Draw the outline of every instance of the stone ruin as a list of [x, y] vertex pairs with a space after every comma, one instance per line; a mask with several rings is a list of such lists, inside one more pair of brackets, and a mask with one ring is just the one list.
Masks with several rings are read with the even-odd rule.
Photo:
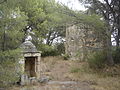
[[40, 65], [41, 53], [39, 50], [38, 52], [34, 44], [30, 41], [25, 41], [20, 47], [22, 50], [22, 57], [20, 61], [21, 65], [21, 72], [23, 73], [21, 77], [21, 83], [22, 85], [27, 84], [31, 82], [31, 80], [34, 80], [32, 79], [36, 80], [40, 78]]
[[73, 60], [79, 60], [84, 61], [82, 60], [87, 60], [87, 56], [93, 52], [97, 50], [100, 50], [104, 47], [103, 42], [104, 41], [102, 41], [97, 37], [95, 36], [97, 36], [92, 27], [91, 27], [87, 25], [82, 24], [78, 25], [69, 25], [67, 29], [66, 30], [66, 36], [65, 49], [66, 47], [65, 52], [68, 56], [69, 54], [70, 59]]

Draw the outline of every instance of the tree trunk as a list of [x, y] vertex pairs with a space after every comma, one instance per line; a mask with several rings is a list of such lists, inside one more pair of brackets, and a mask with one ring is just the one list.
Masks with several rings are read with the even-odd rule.
[[109, 30], [107, 30], [107, 33], [108, 35], [106, 39], [106, 48], [107, 60], [107, 64], [109, 65], [113, 65], [114, 63], [112, 55], [112, 47], [111, 38], [111, 34]]
[[118, 29], [118, 34], [116, 38], [116, 47], [119, 48], [119, 44], [120, 34], [120, 29]]
[[[112, 42], [111, 42], [112, 28], [110, 26], [110, 20], [109, 22], [110, 16], [109, 11], [106, 12], [106, 17], [104, 17], [106, 21], [108, 27], [106, 31], [107, 36], [106, 39], [106, 47], [107, 61], [108, 66], [109, 65], [113, 65], [114, 63], [112, 55]], [[109, 10], [109, 9], [108, 8], [108, 10]]]
[[120, 1], [118, 1], [118, 9], [117, 14], [118, 16], [116, 18], [117, 23], [117, 27], [115, 27], [119, 30], [117, 32], [116, 43], [116, 50], [119, 49], [120, 43], [119, 38], [120, 40]]
[[46, 44], [50, 46], [50, 37], [52, 33], [50, 32], [49, 32], [47, 37]]

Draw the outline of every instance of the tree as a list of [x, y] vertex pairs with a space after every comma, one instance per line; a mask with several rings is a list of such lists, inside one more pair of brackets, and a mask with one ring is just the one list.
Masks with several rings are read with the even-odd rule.
[[88, 14], [91, 14], [92, 11], [92, 15], [94, 13], [104, 16], [103, 17], [106, 23], [106, 26], [109, 27], [105, 30], [106, 34], [106, 39], [107, 37], [106, 41], [106, 45], [107, 57], [107, 61], [109, 64], [113, 64], [114, 62], [113, 61], [111, 49], [112, 46], [111, 43], [112, 45], [111, 40], [111, 36], [113, 32], [116, 32], [116, 27], [117, 29], [116, 24], [116, 17], [115, 13], [116, 15], [115, 6], [118, 4], [115, 4], [119, 2], [117, 1], [116, 3], [116, 0], [103, 0], [103, 2], [102, 2], [98, 0], [79, 0], [79, 1], [84, 3], [85, 5], [90, 4], [88, 7], [88, 11], [91, 12]]
[[8, 0], [2, 0], [1, 2], [0, 0], [0, 4], [1, 4], [7, 1]]
[[[0, 5], [0, 18], [1, 16], [0, 21], [0, 30], [1, 28], [0, 33], [0, 50], [5, 51], [5, 50], [14, 49], [18, 47], [21, 42], [21, 38], [23, 37], [23, 33], [22, 30], [26, 24], [27, 22], [26, 23], [27, 16], [24, 16], [26, 15], [22, 12], [21, 12], [19, 8], [13, 5], [12, 6], [13, 1], [10, 2], [11, 1], [9, 0], [9, 2], [4, 2], [6, 3]], [[15, 4], [17, 3], [16, 1]], [[10, 6], [11, 4], [11, 8]]]
[[20, 51], [18, 50], [11, 50], [2, 52], [0, 50], [0, 88], [3, 87], [1, 88], [6, 87], [4, 88], [8, 87], [14, 83], [18, 81], [19, 81], [21, 73], [18, 68], [20, 64], [18, 63], [19, 61], [18, 57], [19, 59], [20, 57]]
[[[60, 37], [64, 37], [65, 35], [66, 20], [67, 21], [66, 19], [68, 19], [68, 15], [64, 14], [63, 14], [60, 12], [63, 7], [65, 7], [57, 3], [53, 0], [52, 1], [46, 0], [23, 0], [23, 1], [21, 0], [20, 3], [21, 11], [24, 11], [27, 16], [28, 16], [28, 20], [27, 20], [28, 22], [26, 26], [23, 30], [24, 30], [24, 35], [23, 42], [28, 34], [32, 36], [33, 43], [37, 46], [45, 40], [47, 45], [52, 45], [53, 41], [57, 38]], [[31, 32], [28, 32], [29, 31]]]
[[23, 35], [23, 31], [22, 31], [24, 27], [25, 27], [27, 23], [26, 18], [27, 20], [27, 17], [24, 12], [21, 12], [19, 7], [17, 6], [19, 2], [19, 0], [5, 0], [6, 2], [0, 4], [0, 88], [2, 87], [6, 87], [14, 83], [19, 80], [20, 73], [19, 73], [18, 69], [19, 65], [20, 51], [15, 49], [18, 48], [21, 43]]

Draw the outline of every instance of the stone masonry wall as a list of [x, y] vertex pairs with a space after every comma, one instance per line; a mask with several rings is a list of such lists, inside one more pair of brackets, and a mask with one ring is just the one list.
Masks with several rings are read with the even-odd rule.
[[66, 44], [65, 42], [66, 51], [65, 51], [67, 55], [69, 55], [71, 60], [79, 60], [83, 61], [81, 60], [86, 60], [88, 55], [89, 54], [96, 50], [98, 50], [102, 49], [103, 45], [102, 43], [104, 42], [100, 41], [98, 37], [95, 36], [97, 36], [92, 27], [87, 26], [87, 25], [82, 24], [80, 25], [70, 25], [66, 30]]

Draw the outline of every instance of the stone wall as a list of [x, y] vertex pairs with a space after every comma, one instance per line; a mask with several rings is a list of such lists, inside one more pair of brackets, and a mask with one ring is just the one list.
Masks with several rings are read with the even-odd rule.
[[98, 38], [99, 36], [94, 32], [93, 28], [88, 26], [88, 25], [81, 24], [79, 25], [69, 25], [67, 29], [66, 30], [66, 44], [65, 42], [66, 51], [65, 51], [67, 55], [69, 55], [71, 60], [79, 60], [83, 61], [81, 60], [86, 60], [88, 55], [89, 54], [97, 50], [99, 50], [103, 48], [103, 41], [102, 41]]

